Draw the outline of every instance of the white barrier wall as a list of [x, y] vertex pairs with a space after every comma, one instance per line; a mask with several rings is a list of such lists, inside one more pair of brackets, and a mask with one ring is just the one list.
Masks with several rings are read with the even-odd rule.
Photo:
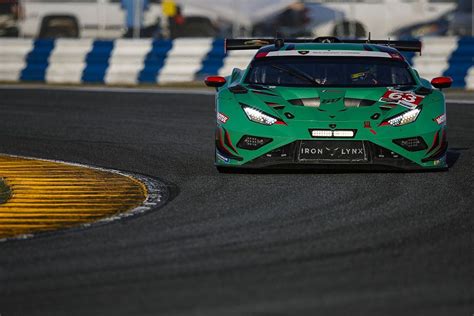
[[474, 90], [474, 66], [469, 69], [468, 74], [466, 77], [465, 82], [466, 80], [466, 89], [470, 90]]
[[233, 68], [245, 69], [252, 59], [256, 52], [256, 50], [243, 50], [241, 51], [229, 51], [227, 57], [225, 58], [223, 67], [220, 69], [218, 74], [222, 76], [226, 76], [232, 73]]
[[106, 73], [105, 82], [108, 84], [137, 84], [139, 83], [138, 79], [139, 73], [143, 68], [146, 55], [150, 52], [152, 44], [151, 40], [141, 39], [127, 40], [123, 39], [115, 40], [115, 46], [109, 61], [109, 66]]
[[26, 67], [26, 57], [29, 52], [32, 51], [33, 45], [33, 40], [15, 39], [0, 39], [0, 81], [13, 82], [21, 81], [20, 80], [22, 70]]
[[164, 66], [159, 73], [157, 77], [157, 82], [165, 83], [172, 82], [187, 82], [194, 81], [195, 75], [201, 67], [203, 60], [211, 48], [212, 39], [178, 39], [173, 41], [173, 46], [167, 56]]
[[448, 69], [449, 65], [448, 60], [452, 53], [457, 47], [457, 38], [428, 38], [423, 39], [422, 55], [413, 57], [413, 67], [418, 70], [421, 77], [429, 79], [440, 76]]
[[46, 71], [46, 82], [53, 83], [81, 83], [83, 71], [86, 65], [85, 56], [91, 50], [92, 44], [92, 40], [85, 39], [80, 41], [69, 39], [57, 39], [54, 47], [49, 58], [49, 65]]

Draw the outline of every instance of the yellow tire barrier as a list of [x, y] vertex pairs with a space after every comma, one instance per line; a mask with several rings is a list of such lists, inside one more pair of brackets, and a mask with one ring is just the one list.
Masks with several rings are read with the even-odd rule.
[[94, 222], [121, 214], [140, 207], [147, 199], [147, 187], [143, 182], [121, 173], [66, 163], [34, 159], [0, 155], [0, 174], [10, 189], [10, 197], [4, 204], [0, 204], [0, 239], [29, 236], [36, 233], [68, 228]]

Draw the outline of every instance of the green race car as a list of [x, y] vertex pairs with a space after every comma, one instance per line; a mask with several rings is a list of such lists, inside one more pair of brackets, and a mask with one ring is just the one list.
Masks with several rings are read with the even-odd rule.
[[215, 163], [220, 172], [228, 168], [307, 167], [314, 168], [323, 167], [356, 166], [407, 169], [447, 169], [446, 155], [447, 149], [445, 99], [440, 89], [449, 87], [453, 81], [448, 77], [438, 77], [430, 82], [420, 77], [399, 51], [410, 51], [421, 52], [421, 43], [417, 41], [372, 41], [354, 40], [342, 41], [336, 38], [325, 37], [312, 40], [302, 39], [284, 41], [264, 39], [234, 39], [226, 41], [226, 49], [254, 49], [259, 48], [246, 70], [234, 69], [229, 77], [210, 76], [206, 78], [206, 84], [216, 88], [216, 115], [217, 119]]

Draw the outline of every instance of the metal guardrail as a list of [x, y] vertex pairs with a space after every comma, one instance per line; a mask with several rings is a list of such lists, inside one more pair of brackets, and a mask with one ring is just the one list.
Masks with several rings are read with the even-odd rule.
[[[224, 52], [224, 41], [220, 39], [204, 38], [200, 39], [179, 39], [172, 41], [157, 41], [146, 39], [135, 40], [131, 39], [105, 40], [79, 39], [36, 40], [20, 39], [0, 39], [0, 82], [38, 82], [76, 84], [89, 83], [122, 84], [138, 85], [144, 83], [157, 84], [175, 82], [193, 82], [212, 74], [229, 75], [234, 67], [245, 68], [255, 53], [253, 50]], [[451, 76], [454, 80], [453, 86], [459, 88], [474, 89], [474, 38], [434, 37], [423, 39], [423, 54], [419, 56], [412, 53], [403, 53], [423, 77], [429, 79], [443, 75]]]

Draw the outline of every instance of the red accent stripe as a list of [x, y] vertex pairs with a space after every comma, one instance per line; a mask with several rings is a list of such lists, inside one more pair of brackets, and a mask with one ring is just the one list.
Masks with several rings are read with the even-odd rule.
[[432, 154], [431, 154], [429, 158], [439, 158], [446, 153], [447, 149], [447, 142], [445, 130], [442, 130], [441, 142], [439, 148]]
[[238, 154], [237, 150], [236, 150], [231, 141], [229, 133], [225, 130], [224, 131], [227, 142], [227, 145], [237, 154]]
[[375, 135], [377, 134], [375, 130], [371, 129], [370, 128], [370, 132]]
[[432, 145], [428, 151], [428, 153], [429, 153], [435, 149], [437, 146], [438, 148], [439, 142], [439, 131], [435, 133]]
[[[223, 149], [221, 150], [225, 152], [222, 153], [225, 154], [231, 157], [235, 157], [235, 155], [226, 148], [224, 144], [223, 135], [223, 134], [221, 133], [226, 132], [221, 129], [219, 129], [219, 135], [218, 140], [220, 147], [219, 149]], [[233, 159], [235, 158], [230, 158]]]
[[282, 125], [287, 125], [284, 121], [278, 120], [273, 124]]

